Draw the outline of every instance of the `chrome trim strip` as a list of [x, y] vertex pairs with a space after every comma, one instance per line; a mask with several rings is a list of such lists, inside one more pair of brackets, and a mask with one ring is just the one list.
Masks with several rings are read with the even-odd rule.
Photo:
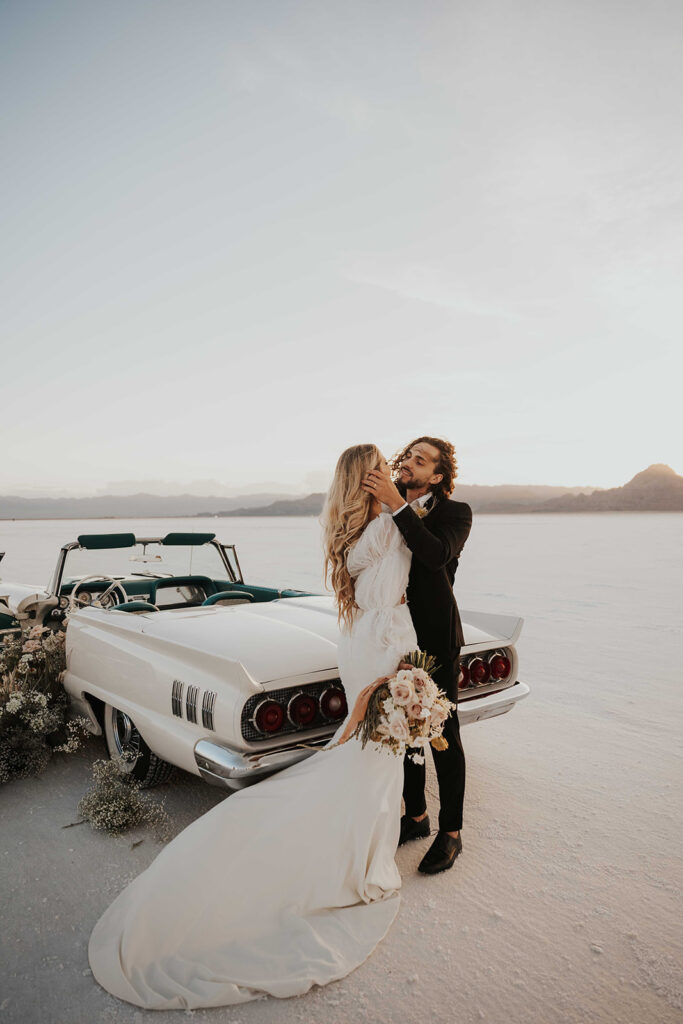
[[217, 695], [215, 691], [205, 691], [202, 703], [202, 722], [203, 726], [215, 731], [214, 720], [214, 711]]
[[172, 711], [175, 716], [182, 718], [182, 707], [184, 683], [178, 679], [174, 679], [172, 686]]
[[188, 685], [185, 704], [186, 712], [186, 717], [189, 722], [196, 723], [197, 721], [197, 699], [199, 692], [199, 687], [192, 685]]

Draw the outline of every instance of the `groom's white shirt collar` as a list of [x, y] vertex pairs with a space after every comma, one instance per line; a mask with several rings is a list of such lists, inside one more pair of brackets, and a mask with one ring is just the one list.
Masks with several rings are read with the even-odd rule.
[[410, 507], [414, 508], [417, 506], [423, 508], [432, 496], [432, 492], [427, 492], [427, 493], [419, 497], [410, 503], [406, 502], [398, 509], [391, 514], [395, 516], [410, 504]]

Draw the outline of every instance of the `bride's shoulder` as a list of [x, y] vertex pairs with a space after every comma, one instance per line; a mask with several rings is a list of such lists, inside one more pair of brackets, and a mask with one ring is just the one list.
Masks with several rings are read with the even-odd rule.
[[357, 540], [351, 545], [347, 554], [347, 565], [352, 575], [382, 556], [391, 544], [394, 531], [399, 532], [390, 513], [381, 513], [367, 523]]

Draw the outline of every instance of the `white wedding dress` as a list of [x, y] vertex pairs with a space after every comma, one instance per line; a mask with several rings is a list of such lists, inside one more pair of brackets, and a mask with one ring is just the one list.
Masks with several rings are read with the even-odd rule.
[[[161, 851], [152, 864], [122, 891], [95, 925], [89, 943], [89, 960], [95, 979], [114, 996], [147, 1009], [190, 1009], [239, 1003], [265, 996], [290, 997], [343, 977], [363, 962], [385, 935], [398, 912], [401, 880], [394, 859], [399, 836], [403, 759], [378, 746], [353, 739], [336, 748], [321, 751], [258, 784], [231, 795], [185, 829]], [[347, 558], [360, 610], [350, 631], [343, 631], [339, 648], [339, 667], [350, 710], [360, 690], [380, 675], [393, 674], [402, 655], [418, 646], [407, 605], [400, 603], [407, 584], [411, 555], [390, 515], [383, 513], [370, 522]]]

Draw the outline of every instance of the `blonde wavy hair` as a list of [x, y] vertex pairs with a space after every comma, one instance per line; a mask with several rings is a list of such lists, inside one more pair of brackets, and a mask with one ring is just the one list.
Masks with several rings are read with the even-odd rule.
[[349, 549], [357, 541], [370, 518], [373, 496], [361, 488], [362, 481], [369, 471], [380, 466], [383, 456], [375, 444], [363, 444], [348, 448], [339, 456], [333, 480], [327, 495], [321, 518], [323, 529], [325, 564], [325, 584], [330, 575], [338, 609], [338, 623], [351, 626], [356, 608], [354, 582], [345, 563]]

